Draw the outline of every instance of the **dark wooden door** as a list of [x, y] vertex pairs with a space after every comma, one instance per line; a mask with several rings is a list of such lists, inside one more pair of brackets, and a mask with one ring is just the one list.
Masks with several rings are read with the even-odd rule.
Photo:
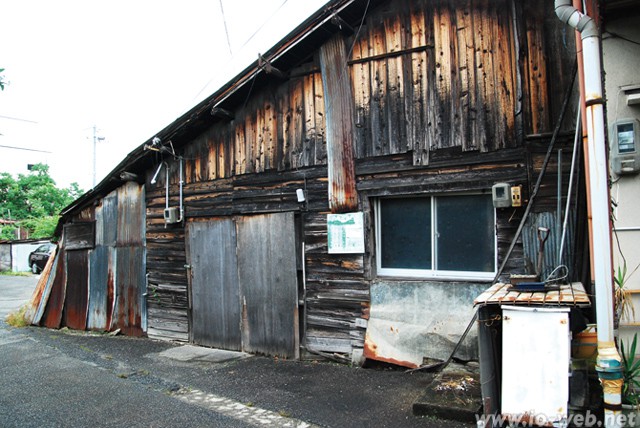
[[231, 350], [241, 350], [240, 324], [241, 320], [239, 289], [237, 274], [236, 241], [236, 228], [232, 218], [223, 218], [208, 221], [188, 223], [187, 238], [187, 255], [191, 270], [191, 323], [190, 338], [193, 343]]
[[297, 282], [294, 213], [282, 213], [241, 217], [237, 222], [238, 240], [238, 266], [240, 290], [243, 307], [243, 347], [245, 351], [289, 358], [298, 357], [299, 341], [298, 336]]
[[298, 323], [295, 230], [293, 213], [271, 214], [188, 222], [187, 231], [187, 255], [191, 273], [191, 320], [190, 339], [193, 343], [232, 350], [237, 350], [291, 358], [298, 357]]

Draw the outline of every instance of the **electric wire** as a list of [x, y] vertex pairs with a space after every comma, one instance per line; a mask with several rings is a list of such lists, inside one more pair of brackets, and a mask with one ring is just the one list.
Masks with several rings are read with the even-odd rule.
[[226, 17], [223, 6], [222, 0], [219, 0], [219, 3], [222, 16], [223, 20], [224, 28], [226, 36], [227, 45], [229, 50], [230, 55], [233, 57], [233, 51], [232, 51], [230, 39], [229, 34]]
[[[245, 42], [241, 45], [237, 52], [241, 52], [254, 37], [265, 27], [282, 8], [289, 0], [284, 0], [276, 10], [267, 18]], [[193, 98], [192, 101], [198, 98], [206, 88], [210, 85], [213, 80], [213, 77], [211, 77]], [[226, 25], [226, 19], [225, 21], [225, 31], [227, 31], [227, 39], [229, 42], [229, 37]], [[234, 58], [233, 52], [230, 59]], [[221, 10], [222, 6], [221, 0], [220, 1]], [[231, 48], [229, 45], [229, 49], [231, 52]], [[224, 11], [223, 13], [223, 20], [224, 18]]]
[[617, 38], [636, 45], [640, 45], [640, 42], [633, 40], [614, 32], [608, 31], [606, 31], [605, 34], [608, 34], [612, 37], [609, 37], [605, 38], [605, 40], [609, 38]]

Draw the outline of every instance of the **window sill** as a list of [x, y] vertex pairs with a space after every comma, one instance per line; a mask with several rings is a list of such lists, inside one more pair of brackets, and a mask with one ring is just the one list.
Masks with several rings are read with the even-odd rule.
[[493, 283], [495, 274], [491, 274], [491, 276], [480, 275], [476, 276], [458, 275], [438, 275], [436, 276], [432, 275], [430, 276], [420, 275], [402, 274], [387, 272], [378, 272], [376, 277], [380, 279], [391, 280], [401, 280], [429, 282], [444, 282], [448, 283], [455, 282], [476, 283], [480, 284], [485, 283]]

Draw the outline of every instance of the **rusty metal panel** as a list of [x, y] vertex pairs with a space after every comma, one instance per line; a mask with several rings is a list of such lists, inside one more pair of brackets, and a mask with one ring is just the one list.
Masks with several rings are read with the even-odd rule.
[[96, 245], [111, 246], [116, 246], [117, 228], [118, 224], [117, 219], [118, 212], [117, 207], [118, 204], [117, 191], [114, 191], [102, 199], [100, 206], [96, 208]]
[[66, 251], [62, 246], [56, 258], [55, 268], [52, 271], [52, 282], [50, 294], [42, 318], [42, 325], [49, 328], [59, 328], [61, 324], [63, 310], [66, 292]]
[[146, 314], [144, 310], [144, 296], [146, 292], [144, 247], [116, 247], [115, 305], [112, 323], [112, 328], [120, 328], [125, 335], [140, 336], [144, 334], [143, 327], [146, 323]]
[[67, 251], [67, 290], [64, 305], [63, 320], [63, 324], [71, 329], [82, 330], [86, 329], [88, 302], [88, 251], [84, 250], [78, 250], [74, 251]]
[[[404, 281], [395, 281], [387, 283], [381, 281], [371, 284], [371, 306], [365, 339], [364, 356], [369, 359], [387, 362], [411, 368], [415, 368], [423, 364], [424, 358], [446, 360], [456, 345], [473, 314], [472, 304], [474, 297], [481, 293], [484, 288], [483, 284], [455, 283], [436, 283]], [[477, 359], [477, 336], [475, 330], [468, 335], [457, 352], [457, 356], [463, 359]]]
[[68, 223], [63, 226], [66, 251], [67, 250], [75, 250], [90, 249], [95, 246], [95, 222], [81, 222], [77, 223]]
[[87, 328], [94, 330], [108, 330], [110, 326], [114, 300], [114, 296], [113, 265], [115, 261], [115, 248], [99, 246], [89, 253], [89, 299], [87, 321]]
[[39, 325], [48, 301], [55, 276], [56, 267], [58, 262], [58, 247], [55, 246], [37, 284], [36, 292], [34, 293], [29, 311], [29, 315], [31, 318], [31, 323], [34, 325]]
[[236, 253], [236, 225], [230, 217], [203, 222], [188, 222], [187, 241], [188, 260], [191, 267], [191, 339], [194, 343], [231, 350], [241, 350], [241, 310], [238, 281]]
[[353, 122], [355, 107], [349, 78], [340, 78], [348, 73], [345, 41], [342, 36], [338, 35], [330, 40], [320, 48], [320, 61], [326, 109], [327, 157], [329, 188], [329, 205], [332, 213], [356, 211], [358, 207], [358, 200], [356, 188], [355, 168], [353, 140], [354, 136]]
[[295, 232], [294, 217], [293, 212], [243, 217], [237, 221], [238, 271], [242, 305], [243, 347], [245, 351], [289, 358], [298, 357], [298, 319]]
[[134, 182], [128, 182], [120, 187], [117, 192], [117, 209], [118, 213], [117, 220], [117, 246], [123, 247], [128, 246], [144, 245], [145, 225], [145, 199], [144, 186], [138, 184]]

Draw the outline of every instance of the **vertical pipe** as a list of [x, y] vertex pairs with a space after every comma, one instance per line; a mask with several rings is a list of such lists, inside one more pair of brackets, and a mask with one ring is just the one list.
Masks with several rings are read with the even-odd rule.
[[181, 155], [179, 158], [179, 211], [180, 215], [179, 222], [183, 222], [184, 221], [183, 198], [183, 187], [184, 183], [183, 174], [183, 158]]
[[587, 188], [591, 195], [591, 204], [592, 220], [590, 229], [593, 239], [593, 266], [595, 285], [598, 344], [598, 354], [596, 366], [600, 380], [603, 386], [606, 427], [618, 427], [621, 404], [622, 371], [621, 359], [614, 342], [613, 321], [613, 279], [610, 208], [607, 155], [605, 144], [605, 131], [600, 52], [600, 42], [599, 31], [593, 19], [583, 14], [571, 5], [571, 0], [555, 0], [555, 12], [560, 20], [578, 30], [581, 34], [585, 70], [580, 79], [584, 79], [586, 115], [588, 169], [589, 175]]
[[562, 174], [563, 164], [562, 153], [562, 149], [558, 149], [557, 182], [557, 201], [556, 212], [555, 233], [556, 253], [558, 260], [558, 265], [562, 265], [561, 250], [561, 241], [560, 234], [561, 236], [562, 213]]
[[576, 132], [575, 132], [570, 173], [565, 210], [564, 220], [562, 228], [562, 234], [560, 242], [560, 249], [558, 263], [562, 263], [563, 252], [566, 236], [570, 211], [571, 196], [573, 189], [573, 183], [577, 158], [577, 152], [579, 139], [579, 135], [581, 132], [580, 119], [581, 113], [579, 108], [577, 115], [576, 122]]

